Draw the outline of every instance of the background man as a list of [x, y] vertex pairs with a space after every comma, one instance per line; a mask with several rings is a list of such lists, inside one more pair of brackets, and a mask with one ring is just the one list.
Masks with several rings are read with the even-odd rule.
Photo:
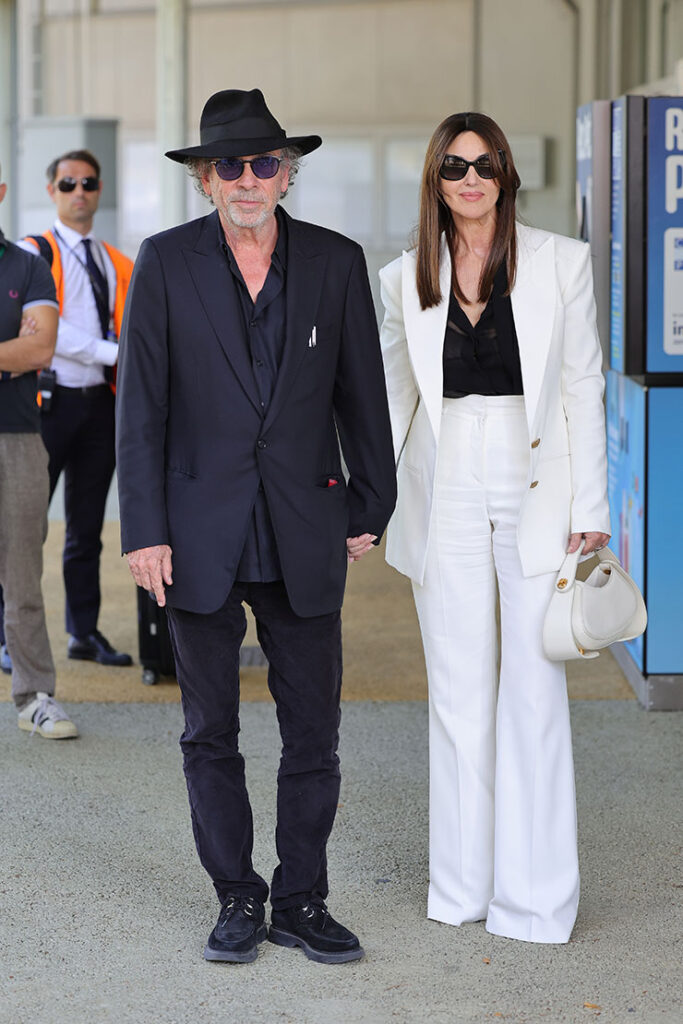
[[116, 651], [97, 628], [100, 606], [99, 564], [105, 504], [115, 465], [113, 371], [118, 355], [118, 341], [132, 262], [115, 248], [97, 240], [92, 227], [102, 188], [99, 162], [89, 151], [81, 150], [64, 153], [49, 165], [47, 190], [58, 211], [54, 227], [42, 236], [30, 236], [21, 245], [34, 253], [38, 250], [50, 264], [57, 291], [60, 317], [56, 349], [52, 364], [56, 379], [49, 411], [43, 410], [41, 421], [42, 436], [49, 455], [50, 498], [63, 469], [66, 531], [63, 564], [66, 599], [66, 629], [69, 634], [68, 657], [116, 666], [131, 665], [130, 655]]
[[[7, 241], [0, 230], [0, 582], [5, 590], [6, 607], [5, 628], [13, 658], [12, 695], [18, 710], [18, 726], [54, 740], [77, 736], [77, 729], [54, 698], [55, 673], [48, 636], [41, 587], [43, 543], [47, 532], [48, 483], [47, 456], [40, 434], [36, 371], [49, 365], [55, 346], [58, 316], [54, 284], [46, 265]], [[0, 204], [8, 190], [0, 175]]]
[[[217, 211], [144, 241], [134, 272], [122, 339], [117, 407], [117, 443], [122, 540], [135, 581], [166, 603], [185, 715], [181, 742], [198, 853], [214, 884], [223, 908], [203, 954], [209, 960], [252, 961], [266, 933], [263, 910], [269, 887], [252, 865], [252, 818], [238, 746], [239, 648], [246, 629], [243, 601], [254, 610], [260, 643], [269, 661], [269, 686], [276, 702], [283, 746], [278, 782], [277, 849], [280, 862], [273, 875], [271, 941], [303, 948], [309, 958], [330, 964], [363, 956], [357, 937], [327, 912], [326, 846], [336, 811], [339, 789], [338, 735], [341, 677], [341, 608], [348, 559], [359, 559], [384, 530], [395, 501], [394, 461], [376, 322], [362, 250], [346, 237], [289, 218], [277, 204], [296, 170], [297, 156], [320, 146], [318, 135], [288, 139], [258, 91], [227, 90], [210, 97], [201, 117], [201, 145], [166, 154], [178, 162], [192, 161], [192, 171]], [[342, 474], [339, 440], [350, 476]]]

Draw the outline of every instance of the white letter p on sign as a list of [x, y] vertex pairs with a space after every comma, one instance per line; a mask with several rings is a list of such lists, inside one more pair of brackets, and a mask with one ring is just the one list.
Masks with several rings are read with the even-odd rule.
[[672, 214], [676, 213], [679, 201], [683, 198], [683, 156], [670, 156], [666, 158], [666, 190], [665, 205], [667, 213]]

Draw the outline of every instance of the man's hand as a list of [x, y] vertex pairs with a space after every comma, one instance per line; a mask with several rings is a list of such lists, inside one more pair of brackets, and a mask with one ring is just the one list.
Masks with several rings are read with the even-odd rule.
[[[28, 313], [23, 316], [17, 337], [27, 337], [36, 334], [39, 329], [38, 322]], [[11, 379], [13, 379], [23, 375], [19, 372], [11, 372]]]
[[38, 324], [34, 317], [27, 312], [22, 318], [18, 337], [26, 337], [35, 334], [38, 330]]
[[571, 533], [569, 540], [568, 553], [574, 553], [578, 548], [582, 540], [584, 541], [583, 555], [586, 555], [603, 548], [608, 544], [610, 538], [609, 534], [598, 532], [587, 532], [585, 533]]
[[359, 561], [362, 556], [372, 547], [373, 543], [376, 539], [376, 535], [372, 535], [367, 533], [358, 537], [348, 538], [346, 542], [348, 558], [350, 562]]
[[55, 348], [59, 315], [55, 306], [33, 306], [23, 316], [17, 337], [5, 340], [0, 345], [0, 370], [16, 375], [36, 371], [50, 366]]
[[131, 573], [137, 585], [154, 594], [158, 605], [162, 608], [166, 604], [164, 584], [170, 586], [172, 582], [172, 551], [169, 545], [163, 544], [127, 552], [126, 556]]
[[[39, 328], [36, 319], [26, 312], [21, 321], [20, 329], [17, 336], [20, 337], [27, 337], [36, 334]], [[18, 371], [11, 374], [12, 379], [22, 375]]]

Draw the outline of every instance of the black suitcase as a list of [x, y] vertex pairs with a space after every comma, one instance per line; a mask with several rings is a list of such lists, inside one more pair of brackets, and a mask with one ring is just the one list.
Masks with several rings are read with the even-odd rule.
[[166, 609], [159, 607], [146, 590], [137, 587], [138, 609], [139, 660], [142, 667], [142, 682], [147, 685], [155, 685], [161, 676], [175, 676], [175, 663], [169, 633]]

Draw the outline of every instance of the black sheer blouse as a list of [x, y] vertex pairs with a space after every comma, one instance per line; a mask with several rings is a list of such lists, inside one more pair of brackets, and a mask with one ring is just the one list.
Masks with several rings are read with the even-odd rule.
[[504, 262], [496, 274], [491, 295], [478, 323], [473, 326], [453, 293], [451, 293], [443, 352], [444, 397], [459, 398], [471, 394], [488, 395], [523, 395], [523, 387], [518, 344], [510, 296], [504, 294], [507, 288], [507, 273]]

